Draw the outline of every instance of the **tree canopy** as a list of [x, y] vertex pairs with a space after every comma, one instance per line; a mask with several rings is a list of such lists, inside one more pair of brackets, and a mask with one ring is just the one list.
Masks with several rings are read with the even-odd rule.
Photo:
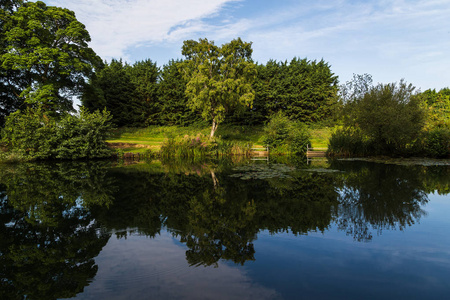
[[82, 104], [92, 111], [106, 109], [112, 113], [113, 121], [117, 126], [128, 126], [141, 127], [145, 125], [150, 115], [154, 115], [158, 111], [157, 92], [157, 82], [159, 74], [159, 70], [151, 60], [140, 61], [131, 66], [121, 60], [117, 60], [113, 59], [109, 64], [107, 63], [91, 77], [90, 83], [86, 88], [82, 97]]
[[276, 113], [281, 111], [290, 118], [298, 121], [307, 122], [314, 122], [323, 120], [331, 116], [337, 101], [338, 82], [337, 77], [331, 71], [330, 66], [326, 62], [322, 60], [318, 62], [305, 59], [294, 58], [289, 62], [279, 62], [272, 60], [268, 61], [266, 65], [258, 65], [258, 78], [255, 82], [255, 86], [256, 96], [254, 104], [254, 112], [258, 115], [262, 113], [267, 118]]
[[[348, 98], [344, 107], [344, 122], [346, 126], [360, 129], [363, 133], [372, 140], [373, 144], [376, 148], [376, 152], [380, 154], [387, 154], [397, 152], [401, 152], [416, 139], [424, 126], [425, 118], [425, 113], [416, 97], [415, 88], [412, 84], [407, 84], [403, 79], [399, 83], [381, 84], [374, 86], [367, 85], [368, 90], [361, 93], [353, 90], [349, 93], [354, 96]], [[357, 84], [363, 82], [370, 84], [371, 80], [359, 80], [362, 78], [354, 77], [358, 81], [352, 85], [358, 90], [365, 85]]]
[[2, 8], [9, 8], [1, 12], [1, 24], [0, 77], [2, 117], [22, 106], [35, 107], [41, 105], [47, 110], [57, 113], [73, 110], [72, 103], [72, 96], [78, 95], [85, 84], [85, 77], [90, 75], [94, 68], [100, 64], [101, 60], [89, 46], [90, 36], [84, 25], [76, 19], [74, 12], [64, 8], [48, 6], [43, 2], [2, 1]]
[[183, 71], [183, 75], [187, 82], [186, 94], [189, 100], [188, 105], [192, 110], [200, 111], [203, 118], [212, 122], [211, 132], [210, 136], [213, 137], [219, 123], [223, 121], [227, 111], [240, 106], [251, 106], [254, 98], [254, 92], [252, 86], [253, 81], [256, 76], [256, 68], [251, 58], [252, 51], [251, 43], [244, 42], [239, 38], [218, 47], [213, 42], [203, 38], [198, 41], [191, 40], [185, 41], [182, 49], [182, 53], [186, 58], [181, 67]]

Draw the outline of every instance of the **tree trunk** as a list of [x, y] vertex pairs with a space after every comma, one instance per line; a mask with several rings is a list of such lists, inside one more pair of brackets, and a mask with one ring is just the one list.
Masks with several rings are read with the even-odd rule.
[[213, 169], [211, 169], [210, 172], [213, 180], [214, 188], [215, 190], [218, 186], [219, 184], [219, 182], [217, 178]]
[[211, 130], [210, 137], [211, 138], [213, 138], [216, 130], [217, 130], [218, 124], [214, 118], [213, 121]]

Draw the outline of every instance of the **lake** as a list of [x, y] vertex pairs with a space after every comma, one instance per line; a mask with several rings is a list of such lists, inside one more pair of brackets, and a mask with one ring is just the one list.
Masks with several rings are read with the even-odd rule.
[[0, 299], [340, 299], [445, 299], [450, 293], [450, 164], [434, 166], [384, 164], [360, 161], [312, 161], [279, 159], [268, 161], [177, 161], [118, 162], [104, 161], [48, 163], [30, 163], [0, 166]]

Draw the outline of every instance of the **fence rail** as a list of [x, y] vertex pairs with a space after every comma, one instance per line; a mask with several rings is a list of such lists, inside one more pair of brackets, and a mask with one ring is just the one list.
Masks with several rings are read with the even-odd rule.
[[262, 160], [269, 161], [269, 147], [254, 147], [256, 148], [251, 148], [252, 152], [251, 153], [251, 160]]
[[325, 157], [326, 155], [327, 148], [321, 147], [309, 147], [309, 144], [307, 147], [307, 151], [306, 153], [307, 157]]

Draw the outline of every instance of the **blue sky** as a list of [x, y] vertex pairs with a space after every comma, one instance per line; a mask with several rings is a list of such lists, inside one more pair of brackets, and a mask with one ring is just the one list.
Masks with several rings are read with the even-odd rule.
[[338, 75], [341, 83], [351, 79], [353, 74], [371, 73], [375, 82], [389, 83], [398, 81], [403, 78], [423, 91], [429, 88], [439, 89], [450, 86], [450, 0], [295, 0], [118, 0], [45, 0], [46, 4], [66, 7], [74, 11], [79, 21], [85, 24], [92, 37], [91, 47], [104, 59], [121, 58], [131, 63], [137, 60], [150, 59], [161, 67], [171, 59], [181, 58], [181, 47], [184, 40], [205, 37], [219, 45], [238, 37], [253, 43], [253, 60], [264, 64], [270, 59], [288, 61], [295, 57], [317, 60], [323, 59], [330, 64], [333, 72]]

